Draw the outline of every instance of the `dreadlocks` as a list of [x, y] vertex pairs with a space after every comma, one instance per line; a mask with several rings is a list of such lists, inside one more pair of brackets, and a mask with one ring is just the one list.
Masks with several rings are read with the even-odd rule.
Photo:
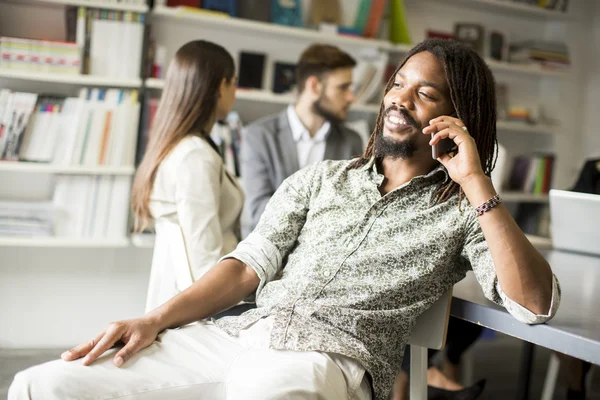
[[[463, 122], [475, 141], [484, 173], [489, 177], [495, 165], [497, 154], [495, 82], [492, 73], [481, 57], [472, 50], [453, 40], [430, 39], [422, 42], [409, 51], [388, 82], [385, 89], [385, 95], [389, 92], [395, 81], [395, 76], [409, 58], [418, 53], [426, 51], [434, 55], [442, 64], [446, 75], [451, 101], [458, 116]], [[352, 167], [356, 168], [366, 165], [374, 155], [374, 146], [377, 133], [383, 130], [385, 109], [382, 101], [376, 123], [375, 129], [371, 135], [366, 149], [363, 155], [353, 163]], [[454, 195], [459, 192], [459, 205], [463, 195], [460, 185], [449, 179], [437, 188], [434, 194], [434, 203], [440, 203], [446, 201]]]

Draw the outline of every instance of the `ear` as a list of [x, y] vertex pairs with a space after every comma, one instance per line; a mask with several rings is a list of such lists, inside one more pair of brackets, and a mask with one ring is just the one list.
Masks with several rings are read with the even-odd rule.
[[313, 75], [307, 78], [305, 86], [305, 90], [307, 90], [312, 94], [319, 97], [323, 89], [323, 83], [318, 77]]

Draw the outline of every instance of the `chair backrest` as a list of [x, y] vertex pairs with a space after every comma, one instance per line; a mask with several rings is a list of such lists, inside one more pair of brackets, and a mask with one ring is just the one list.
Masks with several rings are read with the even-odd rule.
[[416, 324], [407, 344], [437, 350], [442, 349], [445, 345], [452, 295], [452, 290], [443, 294], [441, 298], [436, 301], [431, 307], [418, 317]]

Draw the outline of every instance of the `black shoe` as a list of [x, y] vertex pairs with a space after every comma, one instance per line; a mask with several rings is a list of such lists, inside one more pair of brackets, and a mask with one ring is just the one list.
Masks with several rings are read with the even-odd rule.
[[456, 391], [452, 391], [428, 386], [428, 400], [474, 400], [479, 398], [486, 384], [486, 380], [479, 380], [475, 385]]

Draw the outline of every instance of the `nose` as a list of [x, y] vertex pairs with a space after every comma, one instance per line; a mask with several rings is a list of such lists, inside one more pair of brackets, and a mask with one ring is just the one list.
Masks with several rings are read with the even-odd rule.
[[387, 107], [394, 105], [411, 110], [413, 110], [415, 105], [413, 92], [410, 88], [406, 87], [402, 88], [397, 88], [393, 87], [386, 96], [388, 101], [387, 103]]

